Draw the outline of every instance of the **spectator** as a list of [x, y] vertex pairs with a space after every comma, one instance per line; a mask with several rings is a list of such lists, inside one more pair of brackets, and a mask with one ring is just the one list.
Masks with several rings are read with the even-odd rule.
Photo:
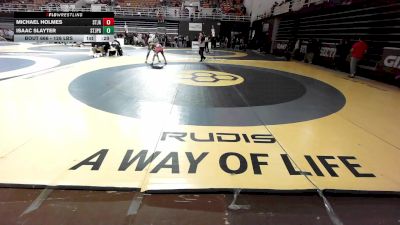
[[349, 48], [350, 50], [349, 41], [347, 40], [341, 40], [340, 44], [338, 45], [337, 46], [337, 51], [335, 57], [335, 65], [336, 69], [343, 71], [348, 71], [347, 59], [349, 55]]
[[188, 35], [187, 35], [184, 40], [184, 44], [185, 42], [184, 47], [187, 48], [185, 47], [190, 47], [191, 46], [190, 41], [190, 39]]
[[291, 58], [296, 58], [300, 50], [300, 40], [298, 39], [294, 39], [294, 47], [291, 53]]
[[240, 43], [240, 49], [244, 51], [248, 50], [247, 49], [247, 46], [244, 38], [242, 37], [241, 36]]
[[201, 62], [207, 58], [205, 56], [204, 58], [205, 42], [205, 37], [203, 33], [201, 32], [200, 31], [198, 39], [199, 47], [199, 54], [201, 57], [200, 63]]
[[171, 46], [177, 48], [178, 46], [178, 36], [176, 36], [178, 35], [174, 36], [174, 40], [173, 45], [175, 46]]
[[209, 43], [209, 37], [207, 36], [205, 36], [205, 52], [208, 53], [209, 53], [209, 45], [208, 47]]
[[[148, 52], [147, 54], [145, 63], [147, 64], [147, 61], [151, 51], [154, 51], [155, 48], [157, 43], [159, 43], [159, 41], [157, 37], [157, 35], [153, 35], [152, 37], [149, 37], [148, 44]], [[154, 54], [157, 56], [159, 62], [161, 62], [159, 58], [158, 54]], [[153, 58], [153, 63], [154, 61], [154, 56]]]
[[180, 41], [180, 46], [183, 47], [184, 45], [184, 38], [181, 34], [179, 39]]
[[284, 53], [284, 57], [285, 57], [287, 61], [290, 61], [292, 58], [294, 54], [296, 48], [296, 44], [297, 42], [294, 38], [292, 41], [291, 39], [288, 43]]
[[93, 57], [96, 57], [105, 56], [106, 53], [105, 52], [104, 46], [96, 44], [94, 44], [93, 43], [92, 48]]
[[216, 41], [217, 43], [216, 37], [211, 37], [211, 43], [212, 49], [216, 49]]
[[368, 47], [368, 46], [363, 40], [359, 39], [352, 47], [350, 51], [351, 55], [350, 66], [350, 73], [349, 77], [354, 78], [357, 71], [357, 67], [359, 62], [364, 56], [367, 51]]
[[313, 39], [314, 40], [309, 40], [309, 43], [307, 45], [307, 50], [305, 55], [304, 62], [312, 64], [317, 53], [318, 55], [319, 53], [319, 45], [317, 40]]

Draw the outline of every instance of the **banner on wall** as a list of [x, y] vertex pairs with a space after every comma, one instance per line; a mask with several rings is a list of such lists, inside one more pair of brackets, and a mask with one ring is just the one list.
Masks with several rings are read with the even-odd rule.
[[299, 52], [298, 53], [296, 56], [297, 59], [299, 60], [303, 60], [305, 55], [307, 51], [307, 46], [309, 42], [304, 40], [300, 40]]
[[383, 66], [382, 64], [382, 69], [386, 72], [393, 73], [396, 75], [400, 75], [400, 48], [386, 47], [385, 47], [383, 51], [382, 60]]
[[320, 53], [320, 57], [321, 61], [325, 62], [325, 64], [327, 64], [331, 65], [334, 63], [336, 55], [337, 49], [337, 45], [334, 43], [330, 43], [322, 42], [321, 44]]
[[94, 12], [101, 12], [101, 9], [103, 5], [101, 4], [92, 4], [91, 7], [91, 11]]
[[199, 42], [197, 41], [192, 41], [192, 46], [191, 44], [192, 48], [193, 49], [198, 50], [199, 48]]
[[189, 23], [189, 31], [197, 31], [201, 32], [202, 30], [202, 23]]
[[334, 43], [328, 43], [322, 42], [321, 44], [320, 55], [321, 57], [329, 60], [333, 60], [335, 58], [337, 50], [337, 45]]
[[263, 27], [262, 31], [265, 32], [267, 32], [268, 33], [270, 28], [270, 24], [268, 23], [263, 23]]
[[274, 54], [280, 55], [284, 54], [288, 46], [289, 40], [277, 40], [274, 42], [274, 46], [273, 48]]

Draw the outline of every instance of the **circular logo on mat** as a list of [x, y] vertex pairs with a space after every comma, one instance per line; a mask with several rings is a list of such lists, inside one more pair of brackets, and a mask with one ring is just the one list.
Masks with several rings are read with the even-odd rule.
[[186, 71], [181, 71], [179, 75], [179, 78], [178, 83], [195, 86], [229, 86], [241, 84], [244, 80], [245, 79], [240, 76], [229, 73], [217, 71], [195, 70], [190, 70]]
[[[208, 126], [251, 126], [285, 124], [312, 120], [327, 116], [337, 112], [345, 105], [346, 99], [340, 91], [326, 83], [309, 77], [271, 69], [229, 64], [220, 65], [192, 63], [172, 63], [161, 70], [156, 70], [140, 65], [129, 65], [106, 68], [89, 72], [74, 79], [69, 86], [69, 90], [72, 96], [87, 105], [103, 111], [129, 117], [141, 119], [149, 118], [153, 120], [167, 118], [170, 123], [174, 122], [185, 125]], [[234, 74], [244, 74], [242, 77]]]

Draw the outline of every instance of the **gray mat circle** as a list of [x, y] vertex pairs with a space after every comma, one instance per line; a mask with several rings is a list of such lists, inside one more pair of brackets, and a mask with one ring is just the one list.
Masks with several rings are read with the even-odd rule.
[[[79, 77], [72, 81], [69, 87], [69, 91], [73, 97], [88, 105], [97, 109], [116, 114], [136, 118], [147, 118], [149, 114], [156, 116], [168, 115], [180, 124], [208, 126], [244, 126], [284, 124], [317, 119], [338, 112], [345, 104], [346, 100], [343, 94], [333, 87], [323, 82], [307, 77], [275, 70], [245, 66], [192, 63], [194, 64], [176, 64], [168, 65], [165, 69], [157, 71], [142, 65], [133, 65], [114, 67], [93, 71]], [[161, 74], [181, 70], [198, 70], [223, 71], [241, 76], [246, 80], [242, 84], [224, 87], [197, 87], [171, 82], [168, 77]]]

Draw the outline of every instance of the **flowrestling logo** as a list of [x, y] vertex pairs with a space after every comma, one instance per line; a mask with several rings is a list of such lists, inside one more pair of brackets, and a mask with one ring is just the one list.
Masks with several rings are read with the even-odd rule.
[[69, 13], [71, 12], [60, 13], [56, 12], [58, 13], [47, 12], [49, 13], [46, 13], [46, 17], [63, 18], [79, 18], [83, 17], [83, 13]]

